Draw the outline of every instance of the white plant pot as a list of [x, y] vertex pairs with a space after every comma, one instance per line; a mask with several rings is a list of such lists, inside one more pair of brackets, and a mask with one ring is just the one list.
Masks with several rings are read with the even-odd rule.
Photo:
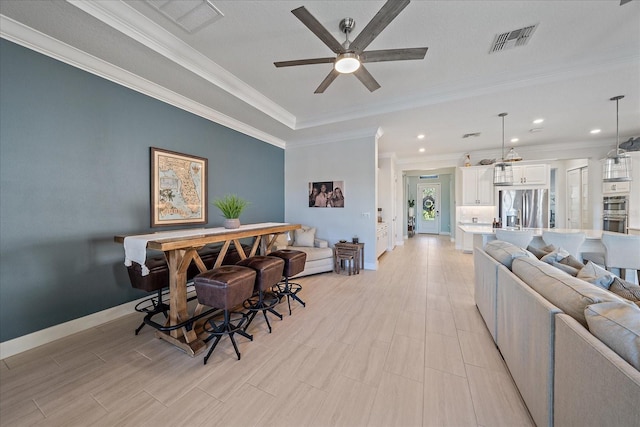
[[240, 227], [240, 222], [239, 218], [235, 218], [233, 219], [225, 219], [224, 222], [224, 228], [227, 229], [236, 229]]
[[409, 216], [412, 217], [414, 216], [415, 212], [414, 208], [413, 207], [409, 207]]

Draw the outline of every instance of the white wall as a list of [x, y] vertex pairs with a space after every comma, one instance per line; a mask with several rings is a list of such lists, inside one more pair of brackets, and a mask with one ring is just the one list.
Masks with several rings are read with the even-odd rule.
[[[317, 237], [328, 240], [331, 245], [342, 239], [349, 240], [355, 235], [365, 244], [365, 269], [377, 269], [377, 262], [375, 253], [377, 210], [376, 196], [377, 188], [377, 139], [380, 135], [372, 133], [371, 137], [361, 137], [353, 139], [320, 144], [287, 148], [285, 152], [285, 221], [292, 223], [300, 223], [317, 228]], [[308, 182], [333, 181], [344, 181], [345, 208], [308, 208]]]
[[378, 208], [382, 208], [382, 212], [383, 222], [388, 225], [388, 241], [385, 243], [387, 250], [393, 250], [395, 244], [397, 231], [397, 222], [396, 203], [397, 197], [395, 181], [395, 165], [393, 159], [389, 157], [380, 157], [378, 161]]

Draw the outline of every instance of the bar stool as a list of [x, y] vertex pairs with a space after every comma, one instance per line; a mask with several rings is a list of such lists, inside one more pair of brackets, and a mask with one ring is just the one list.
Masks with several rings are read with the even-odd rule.
[[605, 268], [610, 271], [613, 268], [620, 268], [620, 278], [625, 279], [625, 269], [637, 270], [638, 281], [640, 284], [640, 236], [609, 232], [604, 231], [601, 240], [605, 248]]
[[[213, 351], [221, 339], [223, 335], [228, 335], [232, 343], [239, 361], [241, 356], [233, 335], [237, 333], [251, 340], [254, 338], [243, 330], [248, 316], [244, 313], [230, 311], [252, 295], [256, 274], [255, 270], [246, 267], [233, 265], [234, 266], [221, 266], [197, 275], [194, 279], [194, 284], [199, 304], [196, 311], [203, 305], [223, 309], [224, 313], [224, 319], [216, 324], [214, 316], [206, 320], [210, 327], [205, 326], [205, 331], [211, 333], [204, 341], [209, 342], [214, 336], [216, 338], [204, 360], [205, 366]], [[241, 315], [232, 321], [230, 314]]]
[[[169, 287], [169, 271], [164, 256], [158, 257], [148, 258], [145, 263], [149, 273], [143, 277], [142, 272], [142, 265], [132, 261], [132, 265], [127, 267], [128, 274], [133, 288], [140, 289], [150, 293], [153, 292], [157, 294], [154, 297], [148, 298], [138, 303], [135, 307], [136, 311], [147, 314], [144, 318], [150, 318], [159, 313], [163, 313], [166, 319], [170, 306], [163, 302], [163, 289]], [[137, 336], [145, 325], [144, 319], [135, 331]]]
[[306, 306], [305, 302], [300, 299], [297, 294], [302, 288], [300, 284], [291, 282], [289, 282], [289, 278], [294, 276], [304, 271], [306, 260], [306, 252], [287, 249], [283, 249], [270, 253], [270, 256], [281, 258], [284, 262], [283, 276], [284, 280], [279, 282], [276, 286], [278, 298], [281, 299], [286, 296], [290, 315], [291, 315], [291, 308], [290, 299], [293, 299], [299, 302], [303, 307]]
[[562, 248], [581, 261], [582, 261], [582, 256], [579, 250], [586, 237], [584, 232], [571, 232], [567, 233], [551, 231], [543, 231], [542, 238], [547, 245], [551, 244], [558, 248]]
[[499, 240], [511, 243], [521, 248], [527, 248], [529, 244], [533, 238], [533, 230], [508, 230], [496, 229], [495, 234], [497, 240]]
[[243, 307], [249, 311], [249, 318], [244, 328], [245, 332], [259, 311], [262, 312], [270, 333], [272, 330], [267, 314], [268, 311], [282, 320], [283, 316], [273, 308], [280, 302], [277, 296], [267, 292], [277, 284], [283, 276], [284, 260], [280, 258], [271, 256], [253, 256], [240, 261], [236, 265], [247, 267], [256, 271], [256, 277], [254, 285], [254, 295], [243, 302]]

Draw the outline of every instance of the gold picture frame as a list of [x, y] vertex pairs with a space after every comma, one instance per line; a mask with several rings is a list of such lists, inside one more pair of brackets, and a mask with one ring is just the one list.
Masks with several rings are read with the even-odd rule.
[[208, 159], [196, 156], [179, 153], [154, 147], [151, 147], [151, 227], [199, 224], [206, 224], [208, 220], [207, 185]]

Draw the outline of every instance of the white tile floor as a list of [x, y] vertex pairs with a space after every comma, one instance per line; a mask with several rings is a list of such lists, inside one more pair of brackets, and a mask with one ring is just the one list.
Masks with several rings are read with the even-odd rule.
[[259, 316], [250, 327], [254, 342], [238, 337], [243, 360], [237, 361], [229, 341], [224, 338], [205, 367], [201, 355], [191, 358], [154, 336], [154, 331], [146, 326], [138, 337], [132, 333], [142, 318], [139, 312], [1, 361], [0, 366], [0, 426], [44, 425], [85, 426], [91, 425], [172, 426], [184, 425], [259, 426], [509, 426], [534, 425], [473, 302], [473, 256], [456, 251], [447, 236], [417, 235], [381, 258], [380, 269], [349, 277], [329, 273], [297, 279], [304, 288], [300, 294], [308, 306], [292, 305], [294, 315], [272, 320], [273, 331], [270, 335]]

